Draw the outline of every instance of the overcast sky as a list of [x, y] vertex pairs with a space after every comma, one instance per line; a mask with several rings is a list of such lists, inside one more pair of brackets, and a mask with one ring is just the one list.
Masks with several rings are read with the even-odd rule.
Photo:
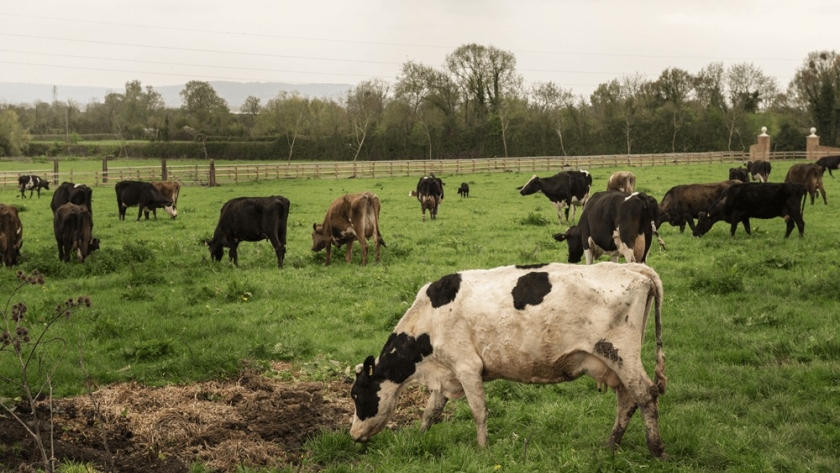
[[725, 64], [752, 63], [777, 80], [783, 90], [811, 51], [840, 50], [840, 0], [785, 1], [709, 0], [684, 1], [624, 0], [258, 0], [149, 0], [128, 2], [117, 0], [0, 0], [0, 82], [9, 82], [110, 87], [122, 92], [127, 81], [140, 80], [143, 86], [179, 85], [192, 80], [211, 81], [357, 84], [375, 77], [394, 84], [403, 63], [412, 61], [441, 69], [446, 56], [463, 44], [476, 43], [514, 53], [518, 70], [528, 85], [549, 81], [587, 97], [600, 83], [638, 73], [653, 81], [666, 67], [682, 68], [693, 74], [714, 61]]

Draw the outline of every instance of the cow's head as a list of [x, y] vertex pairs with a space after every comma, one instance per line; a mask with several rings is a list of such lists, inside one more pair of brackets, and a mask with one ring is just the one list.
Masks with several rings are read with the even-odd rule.
[[177, 209], [174, 203], [172, 203], [168, 206], [163, 207], [167, 213], [171, 216], [171, 220], [176, 218], [178, 214]]
[[552, 236], [556, 241], [561, 242], [566, 241], [568, 245], [568, 250], [569, 254], [568, 259], [568, 263], [579, 263], [581, 260], [584, 253], [580, 229], [576, 225], [571, 227], [564, 233], [558, 233]]
[[216, 261], [221, 261], [224, 251], [226, 240], [224, 236], [223, 232], [217, 230], [212, 240], [204, 240], [204, 244], [209, 250], [211, 258]]
[[385, 427], [395, 411], [401, 390], [417, 371], [417, 367], [425, 357], [433, 352], [429, 335], [424, 333], [416, 337], [403, 333], [392, 333], [378, 358], [369, 355], [362, 364], [356, 366], [356, 379], [351, 390], [351, 397], [355, 406], [355, 410], [350, 432], [353, 439], [359, 442], [365, 442]]
[[314, 223], [312, 235], [313, 245], [311, 250], [314, 252], [320, 251], [326, 248], [329, 243], [328, 239], [324, 237], [323, 232], [323, 224]]
[[523, 186], [517, 188], [520, 192], [520, 194], [524, 196], [533, 194], [540, 191], [540, 184], [539, 177], [533, 175], [531, 179]]

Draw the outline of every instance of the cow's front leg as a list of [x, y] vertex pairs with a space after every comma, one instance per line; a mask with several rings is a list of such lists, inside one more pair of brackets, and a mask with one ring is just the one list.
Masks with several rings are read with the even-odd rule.
[[229, 256], [229, 260], [233, 262], [235, 266], [239, 267], [238, 266], [238, 253], [237, 249], [238, 247], [238, 243], [237, 241], [233, 241], [230, 245]]
[[[352, 256], [354, 243], [353, 239], [347, 243], [347, 249], [345, 257], [345, 259], [347, 263], [351, 263], [352, 261]], [[364, 262], [364, 257], [363, 260]]]

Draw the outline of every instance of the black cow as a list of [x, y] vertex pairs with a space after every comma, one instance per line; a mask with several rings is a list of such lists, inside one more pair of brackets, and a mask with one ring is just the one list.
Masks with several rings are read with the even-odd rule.
[[8, 206], [0, 203], [0, 258], [5, 266], [9, 267], [20, 263], [20, 250], [22, 246], [22, 227], [17, 208], [13, 206]]
[[730, 234], [734, 235], [738, 223], [742, 222], [747, 234], [751, 234], [749, 218], [767, 219], [781, 216], [786, 222], [786, 229], [785, 238], [789, 237], [795, 225], [798, 229], [800, 236], [804, 235], [804, 223], [801, 210], [807, 192], [804, 185], [795, 183], [759, 183], [736, 184], [728, 188], [708, 211], [701, 213], [694, 235], [701, 236], [708, 232], [717, 221], [724, 220], [731, 224]]
[[[585, 206], [587, 201], [592, 183], [592, 176], [586, 171], [563, 171], [551, 177], [541, 178], [534, 175], [524, 186], [517, 188], [523, 196], [530, 195], [541, 191], [552, 203], [556, 207], [559, 219], [563, 218], [563, 211], [565, 207], [565, 223], [569, 224], [569, 209], [572, 205], [579, 206]], [[575, 209], [573, 209], [572, 219], [575, 215]]]
[[267, 239], [271, 242], [276, 254], [279, 268], [282, 268], [286, 249], [287, 224], [290, 202], [287, 198], [280, 196], [268, 197], [241, 197], [230, 200], [224, 204], [220, 212], [220, 217], [212, 239], [205, 242], [209, 249], [212, 260], [220, 261], [225, 247], [229, 247], [229, 259], [238, 267], [238, 257], [237, 248], [240, 242], [245, 241], [253, 242]]
[[149, 182], [135, 181], [120, 181], [115, 186], [120, 220], [124, 220], [127, 207], [139, 206], [137, 220], [139, 221], [144, 209], [164, 208], [173, 218], [177, 213], [174, 209], [172, 199], [165, 196], [159, 191]]
[[831, 177], [833, 178], [832, 170], [836, 170], [840, 165], [840, 155], [834, 155], [832, 156], [827, 156], [817, 159], [816, 163], [828, 171]]
[[685, 225], [688, 224], [693, 233], [696, 229], [694, 219], [707, 210], [715, 203], [723, 192], [730, 186], [740, 184], [741, 181], [731, 180], [714, 183], [688, 184], [675, 186], [668, 190], [659, 205], [659, 217], [656, 222], [657, 229], [665, 222], [669, 223], [673, 226], [680, 226], [680, 232], [684, 233]]
[[629, 195], [620, 191], [602, 191], [592, 195], [582, 213], [579, 224], [571, 227], [564, 233], [555, 234], [554, 239], [561, 242], [567, 240], [569, 252], [569, 263], [581, 262], [581, 257], [586, 254], [586, 264], [591, 264], [605, 253], [609, 254], [614, 262], [618, 261], [619, 256], [623, 256], [627, 262], [636, 262], [645, 263], [652, 241], [655, 229], [653, 225], [657, 219], [659, 211], [656, 199], [643, 193], [634, 193]]
[[743, 182], [749, 182], [749, 174], [746, 168], [729, 168], [729, 180], [737, 180]]
[[26, 198], [25, 194], [25, 190], [30, 190], [30, 199], [34, 191], [37, 191], [38, 198], [40, 198], [40, 192], [41, 188], [49, 190], [49, 182], [40, 178], [38, 175], [23, 175], [19, 177], [19, 188], [22, 198]]
[[59, 259], [64, 262], [69, 262], [71, 253], [75, 251], [78, 262], [83, 262], [90, 253], [100, 248], [100, 240], [90, 237], [93, 225], [91, 215], [86, 206], [72, 203], [65, 203], [57, 209], [54, 215], [54, 233], [58, 247]]
[[434, 220], [438, 212], [439, 206], [443, 199], [444, 193], [443, 189], [444, 185], [443, 181], [432, 173], [430, 175], [421, 177], [417, 185], [416, 192], [416, 196], [421, 205], [421, 209], [424, 222], [426, 210], [429, 210], [430, 218]]
[[757, 160], [755, 161], [748, 161], [746, 164], [746, 168], [749, 173], [752, 177], [753, 181], [764, 182], [768, 182], [771, 169], [771, 163], [767, 161], [761, 160]]
[[470, 188], [469, 187], [468, 183], [464, 182], [462, 182], [458, 190], [457, 191], [459, 195], [463, 198], [465, 198], [469, 197]]
[[53, 214], [63, 205], [69, 202], [78, 205], [84, 205], [92, 215], [92, 208], [91, 204], [92, 196], [92, 189], [83, 184], [76, 184], [69, 182], [63, 182], [55, 191], [51, 203], [51, 207]]

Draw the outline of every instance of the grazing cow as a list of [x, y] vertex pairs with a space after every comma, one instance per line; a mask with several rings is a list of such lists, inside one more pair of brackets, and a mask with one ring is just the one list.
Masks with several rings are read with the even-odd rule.
[[[150, 183], [164, 196], [172, 200], [172, 212], [170, 212], [171, 218], [173, 219], [177, 217], [177, 202], [180, 190], [180, 185], [178, 182], [168, 181], [154, 181]], [[145, 219], [148, 220], [149, 218], [150, 209], [146, 208], [144, 210]], [[151, 210], [156, 220], [156, 208], [152, 208]]]
[[443, 188], [444, 184], [440, 178], [435, 177], [433, 173], [430, 173], [430, 176], [422, 176], [418, 182], [416, 192], [416, 197], [421, 204], [421, 208], [423, 217], [423, 221], [425, 221], [426, 210], [429, 210], [430, 218], [434, 221], [438, 212], [439, 206], [443, 198], [444, 193]]
[[36, 175], [23, 175], [19, 177], [19, 190], [22, 198], [26, 198], [25, 194], [25, 190], [30, 190], [30, 199], [34, 191], [37, 191], [38, 198], [40, 198], [40, 192], [41, 188], [49, 190], [49, 182]]
[[565, 207], [565, 223], [569, 224], [569, 207], [572, 207], [572, 218], [576, 217], [574, 206], [585, 206], [588, 198], [592, 182], [592, 178], [588, 171], [562, 171], [551, 177], [545, 178], [540, 178], [535, 175], [522, 187], [517, 188], [523, 196], [541, 192], [547, 197], [557, 209], [558, 218], [562, 220]]
[[613, 262], [617, 262], [622, 255], [627, 263], [634, 262], [645, 263], [652, 241], [655, 229], [654, 224], [659, 214], [658, 205], [653, 197], [638, 192], [628, 195], [620, 191], [604, 191], [593, 194], [583, 211], [579, 224], [570, 228], [564, 233], [555, 234], [554, 239], [561, 242], [567, 240], [569, 252], [569, 263], [579, 263], [582, 256], [586, 255], [586, 264], [591, 264], [605, 253], [610, 255]]
[[[784, 180], [785, 183], [798, 183], [804, 185], [811, 199], [811, 203], [813, 206], [817, 194], [821, 194], [825, 204], [827, 205], [826, 193], [823, 184], [823, 175], [826, 168], [814, 163], [801, 163], [791, 166]], [[803, 212], [804, 210], [804, 199], [803, 201]]]
[[464, 182], [462, 182], [458, 190], [457, 191], [459, 195], [463, 198], [465, 198], [469, 197], [470, 188], [469, 187], [468, 183]]
[[743, 182], [749, 182], [749, 175], [747, 169], [742, 167], [737, 168], [729, 168], [729, 180], [737, 180]]
[[69, 262], [71, 253], [75, 251], [78, 262], [83, 262], [91, 252], [99, 249], [100, 243], [99, 239], [92, 238], [91, 233], [93, 227], [91, 214], [85, 206], [67, 202], [59, 207], [54, 214], [54, 233], [58, 247], [59, 259], [64, 262]]
[[84, 205], [92, 215], [92, 208], [91, 204], [92, 196], [92, 189], [83, 184], [76, 184], [69, 182], [63, 182], [55, 191], [51, 203], [51, 208], [54, 215], [58, 208], [68, 202], [80, 205]]
[[377, 195], [369, 192], [363, 192], [354, 194], [347, 194], [334, 200], [331, 204], [322, 224], [314, 223], [312, 236], [313, 242], [312, 251], [319, 251], [326, 248], [326, 260], [325, 265], [329, 265], [331, 261], [331, 248], [334, 244], [338, 249], [346, 243], [347, 249], [345, 258], [347, 263], [351, 262], [354, 241], [358, 240], [362, 250], [361, 264], [366, 266], [368, 258], [368, 239], [373, 237], [375, 252], [375, 260], [380, 262], [380, 246], [386, 246], [379, 229], [379, 222], [380, 202]]
[[[356, 369], [356, 378], [350, 393], [356, 409], [350, 430], [353, 440], [365, 442], [384, 428], [392, 416], [404, 387], [415, 382], [426, 386], [430, 393], [422, 418], [422, 432], [434, 425], [448, 400], [466, 396], [476, 424], [478, 445], [487, 445], [487, 412], [483, 383], [499, 378], [524, 383], [555, 383], [574, 380], [585, 373], [615, 391], [617, 403], [616, 419], [607, 443], [614, 451], [619, 445], [633, 413], [639, 408], [644, 419], [648, 449], [657, 458], [665, 455], [658, 424], [658, 396], [665, 393], [667, 383], [661, 328], [662, 283], [656, 272], [645, 265], [604, 263], [586, 267], [555, 263], [543, 265], [509, 266], [492, 269], [464, 271], [446, 276], [421, 288], [414, 302], [396, 326], [376, 359], [370, 355]], [[648, 376], [641, 360], [642, 344], [649, 311], [655, 305], [655, 384]]]
[[714, 183], [678, 185], [668, 190], [659, 205], [659, 217], [656, 223], [657, 228], [661, 227], [662, 223], [667, 222], [674, 226], [680, 226], [680, 233], [684, 232], [686, 222], [694, 234], [695, 224], [694, 219], [707, 210], [715, 203], [723, 192], [732, 185], [738, 185], [742, 181], [731, 180]]
[[761, 160], [754, 161], [748, 161], [746, 164], [746, 168], [752, 177], [753, 181], [764, 182], [768, 182], [771, 169], [771, 163], [767, 161]]
[[124, 220], [127, 207], [135, 206], [139, 206], [137, 220], [139, 221], [145, 208], [152, 209], [159, 208], [163, 208], [174, 218], [177, 214], [174, 208], [172, 199], [163, 195], [149, 182], [135, 181], [120, 181], [115, 186], [120, 220]]
[[212, 260], [221, 261], [225, 247], [229, 247], [229, 259], [238, 267], [238, 254], [237, 249], [240, 242], [245, 241], [254, 242], [269, 239], [275, 251], [279, 268], [282, 268], [286, 249], [287, 223], [290, 203], [287, 198], [278, 195], [270, 197], [242, 197], [229, 200], [221, 208], [219, 220], [212, 239], [204, 241], [208, 247]]
[[797, 226], [800, 236], [804, 235], [804, 222], [802, 216], [802, 206], [807, 191], [804, 185], [791, 183], [760, 183], [745, 183], [729, 187], [707, 211], [700, 214], [694, 236], [701, 236], [708, 232], [717, 221], [724, 220], [731, 224], [730, 234], [734, 236], [738, 223], [742, 221], [746, 234], [751, 234], [749, 218], [768, 219], [781, 216], [786, 222], [786, 229], [785, 238], [789, 237], [795, 225]]
[[22, 226], [16, 207], [0, 204], [0, 256], [7, 267], [15, 265], [19, 263], [20, 251], [22, 244]]
[[828, 171], [831, 177], [833, 178], [832, 170], [836, 170], [840, 165], [840, 155], [835, 155], [831, 156], [826, 156], [818, 159], [815, 163], [821, 166]]
[[631, 195], [635, 190], [636, 178], [632, 172], [626, 171], [620, 171], [612, 174], [609, 179], [606, 190], [617, 190]]

